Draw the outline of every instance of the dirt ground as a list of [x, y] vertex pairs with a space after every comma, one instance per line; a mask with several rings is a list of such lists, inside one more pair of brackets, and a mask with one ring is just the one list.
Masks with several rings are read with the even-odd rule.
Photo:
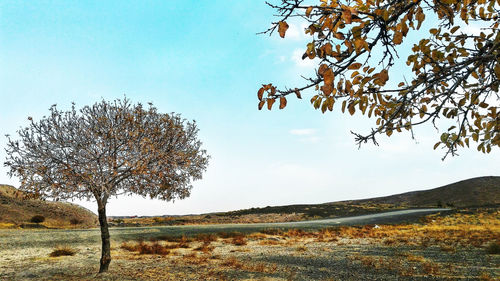
[[[309, 232], [298, 229], [286, 230], [263, 230], [252, 234], [232, 233], [200, 234], [190, 237], [157, 236], [153, 239], [141, 240], [145, 235], [131, 229], [129, 235], [114, 235], [112, 246], [112, 262], [108, 273], [97, 275], [100, 253], [99, 230], [75, 231], [49, 230], [0, 230], [0, 280], [500, 280], [500, 254], [488, 252], [488, 243], [500, 237], [499, 211], [485, 215], [459, 216], [448, 218], [428, 217], [428, 223], [396, 226], [390, 225], [333, 228]], [[59, 246], [66, 246], [76, 251], [72, 256], [49, 257], [50, 253]], [[153, 230], [145, 228], [140, 231], [147, 232]], [[150, 249], [158, 249], [149, 254]]]

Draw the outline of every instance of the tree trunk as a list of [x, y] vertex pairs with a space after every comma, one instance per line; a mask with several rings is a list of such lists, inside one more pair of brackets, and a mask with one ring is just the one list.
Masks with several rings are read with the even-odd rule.
[[110, 246], [110, 237], [109, 233], [107, 220], [106, 213], [105, 203], [103, 204], [98, 204], [98, 213], [101, 232], [102, 248], [102, 252], [100, 262], [100, 266], [99, 273], [106, 272], [108, 268], [111, 261]]

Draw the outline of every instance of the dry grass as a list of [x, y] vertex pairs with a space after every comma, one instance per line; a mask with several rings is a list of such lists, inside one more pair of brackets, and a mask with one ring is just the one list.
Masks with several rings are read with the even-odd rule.
[[274, 239], [266, 239], [259, 241], [259, 243], [257, 244], [264, 246], [272, 246], [279, 245], [283, 244], [279, 241]]
[[125, 242], [121, 244], [120, 248], [132, 252], [137, 252], [142, 255], [148, 254], [155, 255], [168, 255], [172, 249], [183, 248], [181, 247], [186, 245], [181, 242], [177, 243], [161, 244], [157, 241], [147, 243], [143, 241], [139, 241], [139, 242], [134, 244]]
[[243, 262], [232, 256], [227, 258], [220, 263], [221, 266], [231, 267], [232, 268], [249, 272], [272, 273], [276, 272], [277, 268], [277, 265], [272, 263], [262, 263], [264, 262], [255, 263]]
[[236, 236], [238, 237], [233, 237], [231, 240], [231, 244], [238, 246], [242, 246], [247, 245], [247, 241], [245, 237], [243, 236]]
[[500, 242], [496, 241], [492, 242], [490, 242], [486, 248], [486, 252], [489, 254], [493, 254], [497, 255], [500, 254]]
[[51, 257], [68, 256], [72, 256], [76, 254], [76, 250], [73, 249], [68, 246], [58, 246], [48, 255]]
[[207, 242], [213, 242], [217, 241], [218, 237], [217, 235], [213, 234], [199, 234], [195, 236], [195, 240], [198, 241], [206, 243]]
[[196, 251], [200, 251], [204, 253], [208, 253], [213, 251], [215, 248], [213, 245], [212, 247], [210, 242], [202, 242], [204, 243], [200, 246], [196, 248], [193, 249]]
[[123, 242], [120, 247], [121, 248], [131, 252], [139, 251], [139, 249], [138, 244], [134, 244], [136, 245], [130, 243], [124, 242]]
[[140, 243], [138, 246], [138, 250], [139, 254], [144, 255], [146, 254], [151, 255], [166, 255], [170, 253], [170, 252], [169, 248], [162, 245], [157, 242], [155, 242], [150, 245], [145, 243]]
[[297, 252], [305, 252], [307, 251], [307, 247], [303, 245], [301, 245], [299, 246], [295, 249]]
[[452, 252], [459, 245], [480, 247], [485, 245], [491, 241], [495, 241], [500, 235], [500, 211], [489, 213], [485, 212], [473, 215], [456, 214], [445, 217], [440, 217], [432, 215], [427, 217], [427, 224], [397, 225], [384, 225], [380, 227], [369, 226], [357, 227], [348, 227], [330, 228], [314, 233], [295, 230], [290, 230], [283, 234], [288, 237], [314, 237], [320, 241], [324, 241], [326, 236], [331, 239], [342, 238], [350, 239], [369, 238], [373, 241], [379, 241], [388, 246], [393, 246], [399, 244], [420, 245], [424, 247], [431, 245], [439, 245], [443, 251]]

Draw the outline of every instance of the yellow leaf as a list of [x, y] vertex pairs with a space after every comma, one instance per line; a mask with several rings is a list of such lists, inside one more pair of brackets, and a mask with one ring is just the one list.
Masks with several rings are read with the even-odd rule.
[[360, 49], [363, 48], [365, 40], [361, 39], [356, 39], [355, 41], [354, 39], [354, 44], [356, 52], [358, 53], [362, 50]]
[[310, 15], [313, 9], [313, 7], [311, 6], [307, 8], [305, 13], [306, 17], [310, 18]]
[[355, 107], [354, 103], [351, 103], [350, 105], [349, 103], [348, 110], [351, 116], [352, 115], [355, 113]]
[[345, 99], [342, 104], [342, 109], [341, 109], [344, 114], [346, 106], [347, 101]]
[[422, 8], [419, 7], [418, 12], [417, 10], [416, 18], [418, 22], [417, 27], [417, 31], [421, 26], [422, 24], [425, 19], [425, 15], [423, 11], [422, 12]]
[[362, 65], [361, 63], [355, 63], [351, 64], [348, 68], [350, 70], [355, 70], [359, 69]]
[[496, 75], [499, 80], [500, 78], [500, 63], [497, 62], [494, 68], [495, 75]]
[[346, 24], [351, 24], [352, 22], [352, 18], [351, 11], [348, 9], [343, 9], [342, 12], [342, 18]]
[[280, 21], [279, 24], [278, 31], [281, 38], [284, 38], [286, 32], [289, 27], [289, 25], [284, 21]]
[[333, 72], [331, 68], [328, 68], [324, 73], [323, 75], [324, 83], [328, 85], [331, 85], [333, 83], [334, 77], [335, 77]]
[[275, 101], [274, 99], [269, 99], [268, 97], [267, 102], [267, 106], [268, 110], [271, 110], [272, 106], [273, 105]]
[[294, 91], [298, 99], [302, 99], [300, 92], [297, 88], [294, 90]]
[[258, 98], [261, 102], [262, 101], [264, 90], [263, 86], [262, 88], [259, 89], [258, 94]]
[[454, 34], [459, 28], [459, 26], [454, 26], [456, 27], [453, 27], [450, 31], [451, 34]]
[[325, 70], [329, 69], [327, 65], [325, 64], [321, 64], [318, 70], [318, 74], [322, 76], [323, 76], [323, 74], [327, 71]]
[[400, 32], [398, 31], [394, 33], [393, 42], [393, 43], [397, 45], [401, 44], [403, 36], [404, 35]]
[[335, 33], [335, 38], [336, 38], [340, 40], [344, 40], [345, 38], [344, 34], [340, 32], [336, 32], [338, 33]]
[[437, 142], [434, 146], [433, 150], [434, 148], [434, 150], [438, 148], [438, 147], [441, 143], [442, 142]]
[[285, 97], [280, 97], [280, 102], [279, 109], [281, 109], [285, 108], [285, 107], [287, 103], [287, 101]]
[[263, 107], [265, 103], [265, 101], [263, 100], [261, 100], [258, 105], [258, 110], [261, 110]]

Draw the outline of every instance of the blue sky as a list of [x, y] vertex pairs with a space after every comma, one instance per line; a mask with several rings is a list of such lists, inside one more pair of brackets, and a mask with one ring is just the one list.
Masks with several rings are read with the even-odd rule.
[[[299, 74], [312, 73], [314, 64], [300, 59], [308, 39], [299, 23], [292, 23], [285, 39], [255, 34], [269, 27], [273, 12], [263, 1], [182, 1], [0, 1], [0, 95], [3, 107], [0, 113], [0, 159], [5, 159], [6, 134], [14, 135], [17, 128], [27, 125], [27, 117], [41, 118], [53, 103], [68, 109], [73, 100], [80, 107], [103, 99], [110, 100], [126, 96], [135, 102], [151, 102], [163, 112], [178, 112], [188, 119], [195, 119], [199, 125], [201, 138], [212, 159], [203, 180], [195, 182], [191, 197], [174, 203], [133, 197], [112, 198], [108, 206], [109, 215], [153, 215], [199, 213], [275, 205], [303, 203], [319, 203], [384, 195], [434, 187], [475, 176], [498, 175], [499, 151], [484, 156], [472, 149], [461, 151], [460, 156], [441, 161], [444, 152], [431, 150], [439, 134], [430, 126], [417, 129], [417, 141], [412, 140], [408, 134], [394, 135], [390, 139], [380, 138], [381, 146], [365, 145], [358, 151], [350, 131], [366, 132], [372, 123], [365, 118], [342, 115], [339, 110], [325, 114], [315, 111], [307, 101], [312, 93], [304, 94], [305, 100], [290, 99], [286, 110], [258, 111], [256, 93], [261, 83], [294, 86], [302, 82]], [[18, 185], [17, 178], [8, 178], [6, 167], [0, 168], [0, 183]], [[79, 202], [95, 211], [95, 202]]]

